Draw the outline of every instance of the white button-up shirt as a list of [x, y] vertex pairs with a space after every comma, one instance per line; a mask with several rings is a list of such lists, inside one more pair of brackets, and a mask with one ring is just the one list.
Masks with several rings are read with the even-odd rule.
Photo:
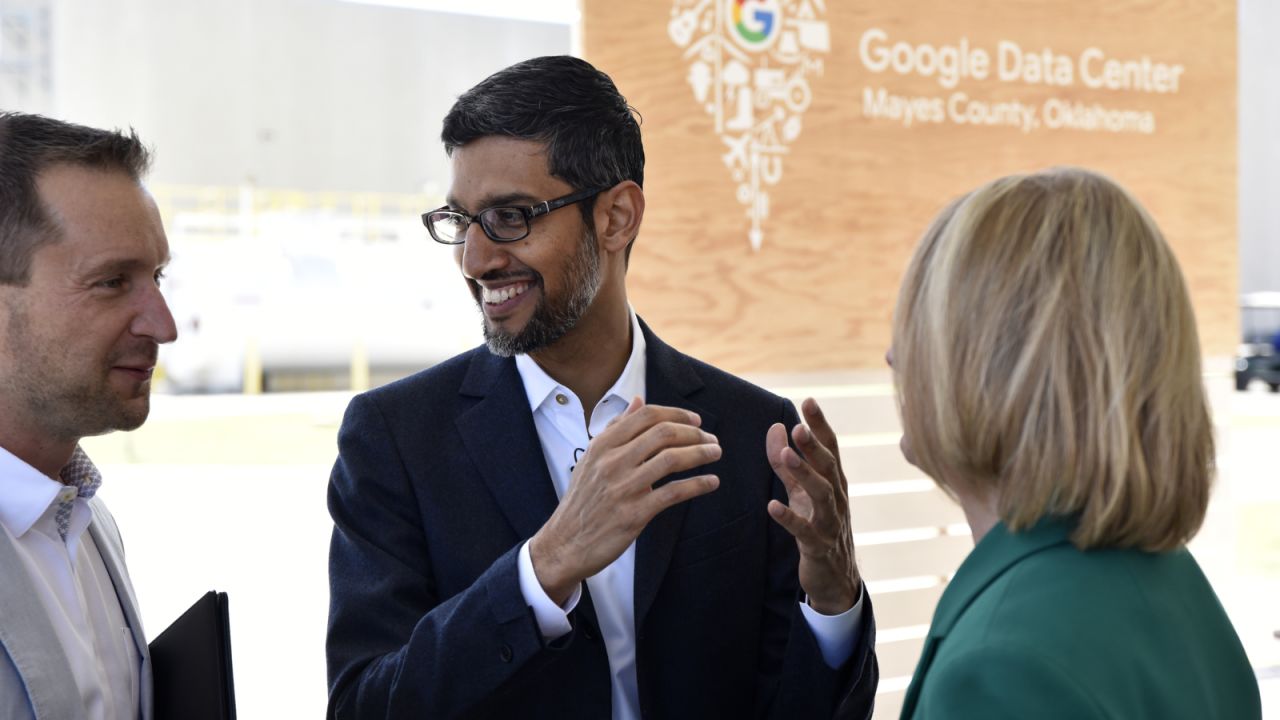
[[[78, 496], [77, 490], [48, 477], [4, 449], [0, 447], [0, 524], [26, 567], [37, 601], [45, 608], [72, 673], [66, 680], [68, 693], [79, 694], [89, 720], [109, 720], [138, 717], [141, 658], [113, 584], [92, 535], [86, 532], [92, 518], [87, 499]], [[58, 531], [56, 511], [64, 500], [72, 503], [65, 542]]]
[[[636, 315], [631, 313], [633, 348], [622, 373], [589, 414], [573, 391], [554, 380], [528, 355], [519, 355], [514, 359], [527, 394], [546, 463], [558, 497], [563, 498], [570, 485], [572, 470], [593, 438], [625, 410], [634, 396], [646, 399], [646, 343]], [[613, 719], [618, 720], [638, 720], [640, 716], [636, 668], [634, 601], [635, 542], [631, 543], [618, 559], [587, 581], [610, 664]], [[580, 600], [581, 588], [576, 589], [563, 608], [552, 601], [540, 585], [533, 570], [527, 542], [518, 555], [519, 578], [523, 596], [532, 609], [544, 639], [553, 640], [571, 631], [568, 615]], [[829, 666], [838, 667], [848, 659], [857, 643], [862, 598], [852, 609], [838, 616], [823, 616], [802, 603], [801, 607]]]

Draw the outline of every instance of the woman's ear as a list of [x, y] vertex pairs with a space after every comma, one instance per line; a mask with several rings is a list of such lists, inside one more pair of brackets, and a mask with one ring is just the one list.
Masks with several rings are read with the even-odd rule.
[[638, 235], [645, 208], [645, 199], [641, 187], [633, 181], [626, 180], [599, 194], [594, 207], [594, 218], [597, 241], [603, 250], [617, 253], [624, 252], [629, 243]]

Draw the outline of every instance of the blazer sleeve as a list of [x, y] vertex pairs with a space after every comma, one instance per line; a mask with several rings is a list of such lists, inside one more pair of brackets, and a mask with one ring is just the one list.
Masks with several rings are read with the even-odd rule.
[[[760, 698], [756, 706], [768, 708], [767, 716], [773, 718], [815, 717], [835, 717], [844, 720], [870, 720], [879, 675], [875, 649], [875, 623], [871, 600], [864, 587], [862, 622], [858, 643], [850, 657], [842, 667], [833, 669], [826, 664], [816, 640], [798, 605], [803, 597], [798, 578], [798, 550], [794, 538], [781, 525], [769, 519], [770, 587], [763, 636], [776, 647], [783, 641], [782, 652], [763, 652], [758, 688], [774, 696]], [[792, 402], [783, 400], [782, 417], [788, 432], [800, 421]], [[772, 497], [786, 503], [786, 491], [780, 479], [774, 476]]]
[[339, 453], [329, 481], [328, 504], [334, 523], [329, 559], [330, 605], [326, 650], [329, 685], [328, 718], [452, 717], [482, 709], [485, 702], [501, 694], [503, 684], [534, 666], [546, 649], [534, 619], [519, 590], [517, 563], [518, 544], [500, 557], [464, 591], [445, 599], [438, 594], [412, 484], [384, 417], [373, 399], [358, 395], [349, 406], [338, 436]]

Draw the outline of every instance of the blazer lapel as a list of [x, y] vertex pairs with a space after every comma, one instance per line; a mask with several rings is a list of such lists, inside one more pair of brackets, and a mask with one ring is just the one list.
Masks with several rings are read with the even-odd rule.
[[88, 529], [114, 587], [124, 616], [130, 628], [142, 662], [139, 675], [140, 687], [140, 708], [142, 720], [149, 720], [152, 716], [152, 675], [149, 648], [141, 621], [137, 600], [125, 567], [123, 549], [114, 520], [105, 509], [100, 500], [95, 498], [88, 501], [93, 517]]
[[997, 523], [966, 558], [939, 600], [920, 659], [904, 698], [901, 718], [911, 718], [914, 712], [925, 676], [942, 642], [975, 599], [1000, 576], [1023, 559], [1048, 548], [1069, 542], [1069, 536], [1075, 525], [1075, 518], [1047, 516], [1032, 527], [1017, 533], [1011, 533], [1003, 523]]
[[460, 414], [455, 421], [465, 447], [507, 520], [521, 539], [531, 537], [550, 517], [558, 502], [541, 447], [526, 394], [513, 360], [494, 356], [482, 350], [475, 353], [459, 394], [478, 399], [474, 405]]
[[[634, 602], [635, 628], [639, 631], [660, 587], [674, 549], [679, 538], [689, 503], [680, 503], [658, 514], [643, 530], [637, 541], [634, 584]], [[657, 338], [641, 319], [640, 324], [646, 340], [646, 403], [684, 408], [698, 413], [702, 420], [701, 428], [714, 433], [716, 418], [690, 401], [690, 397], [703, 387], [703, 383], [687, 358]], [[661, 481], [657, 485], [699, 474], [697, 469], [671, 476]]]
[[0, 621], [0, 644], [20, 676], [37, 720], [56, 720], [84, 718], [84, 709], [79, 703], [78, 694], [65, 692], [66, 684], [72, 676], [70, 667], [46, 610], [39, 600], [25, 565], [8, 533], [0, 529], [0, 606], [3, 610], [3, 617]]

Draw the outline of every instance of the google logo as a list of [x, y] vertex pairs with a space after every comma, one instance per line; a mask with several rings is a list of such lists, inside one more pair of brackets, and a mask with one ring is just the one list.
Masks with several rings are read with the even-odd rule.
[[728, 0], [731, 6], [732, 34], [741, 46], [749, 50], [757, 51], [767, 48], [776, 40], [781, 24], [781, 13], [777, 0]]

